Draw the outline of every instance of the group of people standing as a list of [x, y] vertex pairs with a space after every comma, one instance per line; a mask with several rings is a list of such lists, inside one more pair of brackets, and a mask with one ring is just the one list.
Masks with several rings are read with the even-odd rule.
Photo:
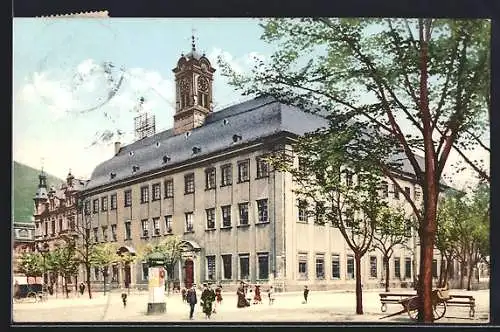
[[[254, 292], [247, 284], [242, 281], [239, 286], [237, 290], [237, 308], [249, 307], [253, 300], [253, 304], [261, 304], [262, 302], [261, 292], [260, 285], [254, 285]], [[269, 304], [272, 304], [274, 301], [274, 291], [272, 285], [267, 291], [268, 294]], [[251, 297], [253, 292], [253, 298]]]
[[[204, 286], [201, 296], [201, 303], [202, 309], [206, 319], [210, 319], [212, 313], [216, 313], [216, 307], [222, 303], [222, 288], [220, 285], [216, 287], [215, 291], [211, 288], [211, 284], [206, 283], [202, 285]], [[196, 284], [192, 284], [191, 288], [182, 290], [182, 299], [190, 305], [189, 319], [193, 319], [194, 310], [197, 303]]]

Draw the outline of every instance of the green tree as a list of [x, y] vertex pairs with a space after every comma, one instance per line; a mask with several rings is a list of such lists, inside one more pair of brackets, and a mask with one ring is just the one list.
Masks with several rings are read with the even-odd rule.
[[27, 252], [23, 252], [19, 258], [19, 271], [25, 275], [27, 279], [27, 283], [29, 284], [29, 277], [33, 277], [42, 276], [44, 268], [43, 265], [43, 258], [40, 253]]
[[[421, 243], [421, 255], [420, 274], [422, 282], [418, 290], [420, 300], [419, 321], [433, 322], [432, 293], [432, 264], [436, 225], [436, 217], [440, 181], [451, 151], [455, 150], [483, 178], [489, 181], [489, 175], [479, 164], [467, 157], [467, 150], [487, 146], [479, 143], [486, 133], [490, 106], [490, 22], [485, 20], [415, 19], [337, 19], [323, 18], [283, 19], [266, 19], [262, 25], [264, 29], [262, 39], [273, 44], [276, 50], [269, 62], [259, 61], [249, 76], [236, 74], [228, 65], [219, 60], [224, 73], [231, 78], [231, 83], [246, 94], [271, 95], [283, 102], [299, 106], [310, 111], [322, 110], [327, 113], [334, 130], [349, 128], [358, 131], [358, 148], [350, 151], [362, 160], [369, 160], [399, 187], [393, 172], [394, 166], [391, 156], [398, 151], [409, 161], [417, 182], [423, 189], [424, 207], [422, 211], [416, 207], [411, 197], [402, 191], [419, 222], [418, 231]], [[415, 151], [423, 151], [424, 163], [419, 163]]]
[[377, 227], [373, 237], [372, 248], [379, 250], [383, 258], [383, 264], [385, 271], [385, 291], [389, 293], [389, 281], [390, 277], [389, 270], [389, 262], [394, 252], [394, 249], [399, 246], [406, 246], [411, 235], [411, 228], [405, 214], [405, 210], [387, 207], [381, 210], [378, 217]]
[[117, 253], [117, 246], [112, 243], [105, 243], [94, 246], [91, 255], [90, 259], [91, 265], [98, 268], [102, 274], [103, 278], [104, 294], [106, 294], [106, 284], [107, 278], [109, 274], [109, 265], [120, 262], [121, 259]]
[[457, 239], [453, 231], [453, 227], [455, 219], [454, 199], [445, 193], [445, 196], [440, 199], [437, 215], [437, 228], [435, 245], [442, 257], [444, 257], [446, 261], [446, 265], [441, 267], [441, 271], [438, 283], [439, 287], [444, 287], [448, 284], [448, 280], [453, 260], [457, 258], [456, 250], [458, 249]]
[[[354, 161], [348, 152], [348, 143], [353, 137], [347, 132], [342, 135], [334, 135], [327, 130], [319, 130], [313, 134], [296, 138], [290, 149], [284, 148], [277, 150], [267, 158], [271, 165], [278, 171], [289, 172], [296, 186], [294, 191], [303, 203], [300, 208], [306, 210], [309, 215], [313, 215], [317, 224], [323, 225], [331, 223], [341, 234], [354, 254], [355, 264], [356, 296], [356, 314], [363, 314], [361, 275], [361, 259], [371, 247], [379, 215], [387, 204], [381, 199], [378, 191], [380, 187], [380, 173], [371, 164]], [[294, 164], [294, 159], [298, 159], [298, 168]]]
[[168, 294], [170, 294], [170, 290], [171, 282], [174, 278], [174, 270], [177, 263], [181, 258], [183, 250], [183, 243], [181, 239], [177, 236], [173, 235], [169, 235], [166, 239], [155, 244], [149, 244], [145, 247], [144, 252], [145, 258], [154, 252], [158, 252], [162, 254], [165, 258], [165, 267], [167, 274], [167, 286]]

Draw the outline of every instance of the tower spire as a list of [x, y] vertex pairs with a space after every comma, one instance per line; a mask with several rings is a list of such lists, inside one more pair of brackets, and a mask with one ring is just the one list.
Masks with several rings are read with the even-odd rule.
[[196, 31], [193, 27], [192, 32], [192, 50], [193, 52], [196, 51], [195, 38], [195, 31]]

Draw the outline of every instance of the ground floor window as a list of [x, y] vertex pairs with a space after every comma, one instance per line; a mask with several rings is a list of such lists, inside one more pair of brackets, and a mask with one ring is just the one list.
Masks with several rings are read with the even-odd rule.
[[347, 258], [347, 276], [346, 274], [347, 279], [354, 279], [355, 268], [354, 261], [354, 256], [352, 255], [348, 255]]
[[222, 255], [223, 271], [223, 279], [229, 280], [227, 279], [232, 279], [232, 257], [229, 253], [229, 255]]
[[411, 279], [412, 275], [412, 262], [410, 257], [406, 257], [405, 260], [405, 278], [410, 279]]
[[400, 263], [400, 259], [399, 257], [395, 257], [394, 260], [394, 270], [395, 278], [401, 278]]
[[308, 260], [307, 253], [301, 253], [299, 254], [298, 265], [298, 269], [299, 277], [307, 279], [308, 276], [307, 261]]
[[208, 256], [206, 257], [207, 263], [207, 280], [215, 280], [215, 273], [216, 269], [215, 262], [215, 256]]
[[241, 254], [239, 258], [240, 260], [240, 279], [244, 280], [248, 280], [249, 278], [249, 255], [247, 254]]
[[324, 265], [324, 255], [322, 254], [317, 254], [316, 257], [315, 261], [316, 275], [316, 279], [324, 279], [325, 275]]
[[144, 281], [148, 279], [148, 277], [149, 267], [147, 262], [142, 262], [142, 280]]
[[340, 279], [340, 255], [337, 254], [333, 254], [332, 257], [332, 278], [335, 279]]
[[258, 279], [264, 280], [268, 279], [269, 273], [269, 258], [268, 253], [259, 253], [258, 256], [258, 269], [259, 267], [258, 275]]
[[377, 278], [377, 257], [375, 256], [370, 256], [370, 277], [373, 278]]
[[118, 267], [117, 265], [113, 265], [112, 268], [111, 281], [114, 282], [118, 282]]
[[100, 273], [99, 269], [100, 268], [96, 267], [94, 269], [94, 276], [96, 281], [99, 281], [100, 279], [99, 277]]

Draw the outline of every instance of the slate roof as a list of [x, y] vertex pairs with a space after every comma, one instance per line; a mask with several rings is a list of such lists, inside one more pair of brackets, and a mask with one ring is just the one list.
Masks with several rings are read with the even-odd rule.
[[[102, 163], [95, 168], [85, 189], [90, 190], [101, 186], [119, 182], [145, 173], [181, 164], [193, 158], [203, 156], [243, 144], [259, 141], [263, 138], [284, 132], [298, 135], [302, 135], [328, 125], [327, 120], [321, 116], [305, 112], [298, 108], [280, 103], [271, 97], [259, 97], [209, 114], [203, 126], [193, 129], [188, 136], [184, 134], [174, 135], [173, 129], [166, 130], [123, 147], [114, 157]], [[403, 159], [402, 171], [409, 173], [414, 173], [411, 165], [408, 160]], [[233, 141], [233, 135], [241, 136], [241, 140]], [[194, 147], [201, 149], [197, 154], [192, 151]], [[164, 155], [169, 157], [167, 164], [163, 159]], [[133, 173], [133, 166], [139, 166], [135, 173]], [[418, 157], [420, 163], [423, 167], [423, 158]]]

